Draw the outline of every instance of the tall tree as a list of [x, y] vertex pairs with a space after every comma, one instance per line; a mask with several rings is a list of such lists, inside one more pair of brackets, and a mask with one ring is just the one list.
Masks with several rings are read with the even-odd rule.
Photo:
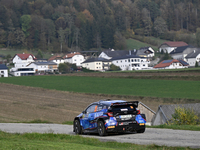
[[30, 15], [23, 15], [20, 19], [22, 31], [23, 31], [26, 37], [30, 36], [29, 35], [29, 31], [28, 30], [30, 29], [31, 25], [30, 26], [31, 20], [31, 19]]

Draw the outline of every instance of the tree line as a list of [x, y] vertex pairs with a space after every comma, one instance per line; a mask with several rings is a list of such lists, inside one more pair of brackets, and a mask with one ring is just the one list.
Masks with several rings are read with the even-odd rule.
[[126, 38], [136, 38], [140, 36], [153, 36], [169, 40], [182, 40], [188, 43], [200, 45], [200, 38], [198, 41], [193, 33], [200, 31], [196, 29], [200, 26], [200, 17], [199, 12], [200, 4], [199, 0], [117, 0], [0, 0], [0, 48], [4, 47], [15, 48], [40, 49], [43, 51], [55, 52], [84, 51], [105, 48], [126, 49]]

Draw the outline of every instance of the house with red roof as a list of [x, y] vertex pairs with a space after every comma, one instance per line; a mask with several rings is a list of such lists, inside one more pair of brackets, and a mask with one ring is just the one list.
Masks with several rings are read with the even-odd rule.
[[177, 69], [184, 68], [188, 68], [189, 64], [186, 62], [182, 60], [173, 59], [171, 60], [164, 60], [158, 64], [153, 67], [153, 68], [158, 69]]
[[76, 66], [81, 66], [81, 63], [85, 61], [85, 59], [83, 55], [80, 54], [82, 53], [76, 52], [72, 52], [74, 53], [65, 54], [67, 55], [63, 56], [64, 61], [71, 64], [76, 64]]
[[37, 59], [33, 54], [28, 54], [22, 53], [24, 54], [15, 54], [15, 55], [12, 59], [12, 61], [14, 65], [15, 68], [18, 68], [25, 67], [29, 64], [33, 62]]
[[53, 55], [52, 57], [48, 59], [49, 62], [53, 62], [57, 64], [58, 66], [60, 63], [64, 63], [64, 59], [59, 55]]
[[185, 46], [189, 45], [188, 44], [184, 42], [180, 41], [176, 42], [166, 42], [162, 43], [159, 47], [159, 51], [162, 52], [162, 51], [166, 53], [166, 52], [169, 53], [171, 52], [178, 47]]

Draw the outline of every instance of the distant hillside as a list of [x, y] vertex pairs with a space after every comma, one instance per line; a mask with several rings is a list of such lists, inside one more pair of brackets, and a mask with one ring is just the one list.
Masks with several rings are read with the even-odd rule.
[[[126, 39], [133, 38], [139, 40], [144, 37], [153, 36], [172, 41], [183, 41], [189, 44], [200, 46], [200, 40], [196, 40], [196, 35], [197, 29], [200, 25], [200, 14], [199, 16], [200, 1], [196, 0], [191, 1], [191, 0], [140, 0], [0, 0], [0, 48], [11, 47], [9, 48], [29, 49], [33, 49], [57, 53], [58, 52], [79, 51], [104, 48], [125, 49], [129, 49], [126, 45]], [[152, 45], [156, 45], [155, 41], [144, 42]]]

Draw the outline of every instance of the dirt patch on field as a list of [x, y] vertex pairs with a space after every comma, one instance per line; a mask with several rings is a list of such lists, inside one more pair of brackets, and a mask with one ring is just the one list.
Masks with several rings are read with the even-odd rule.
[[160, 71], [156, 72], [106, 72], [82, 73], [72, 73], [61, 75], [64, 76], [84, 76], [97, 77], [114, 78], [123, 78], [148, 79], [156, 79], [173, 80], [196, 80], [196, 81], [200, 80], [200, 70], [194, 71], [191, 70], [190, 72], [186, 71], [174, 72], [165, 71], [161, 72]]
[[86, 107], [91, 103], [97, 101], [101, 99], [122, 99], [130, 101], [133, 100], [138, 100], [143, 102], [149, 107], [155, 111], [156, 111], [158, 106], [161, 104], [158, 99], [154, 100], [151, 99], [138, 97], [139, 98], [130, 97], [126, 97], [102, 95], [84, 94], [67, 92], [52, 90], [48, 90], [40, 88], [29, 87], [9, 84], [0, 83], [0, 122], [25, 122], [39, 119], [48, 121], [54, 123], [62, 123], [66, 121], [72, 121], [74, 117], [78, 115]]

